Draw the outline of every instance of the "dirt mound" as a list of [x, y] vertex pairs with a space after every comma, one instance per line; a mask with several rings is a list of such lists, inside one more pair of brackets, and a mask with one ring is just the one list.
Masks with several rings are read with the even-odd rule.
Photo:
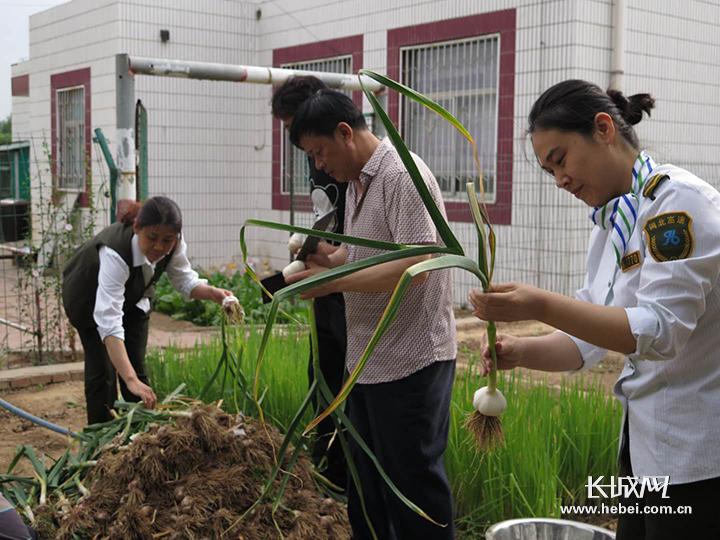
[[89, 493], [73, 506], [61, 501], [36, 513], [43, 538], [70, 539], [80, 537], [110, 539], [184, 538], [197, 539], [224, 538], [250, 540], [264, 540], [273, 538], [302, 539], [345, 539], [351, 536], [344, 505], [320, 494], [311, 476], [312, 466], [306, 457], [300, 457], [290, 473], [281, 472], [273, 482], [273, 494], [286, 484], [283, 497], [277, 505], [267, 497], [260, 501], [265, 486], [276, 463], [276, 455], [282, 443], [282, 437], [276, 429], [241, 415], [231, 416], [211, 405], [193, 409], [173, 423], [150, 427], [149, 431], [138, 435], [126, 446], [110, 446], [84, 481]]

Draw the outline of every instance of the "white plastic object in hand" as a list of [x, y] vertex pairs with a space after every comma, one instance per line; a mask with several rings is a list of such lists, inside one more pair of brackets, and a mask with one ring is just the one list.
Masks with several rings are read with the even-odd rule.
[[282, 271], [283, 276], [286, 280], [292, 275], [305, 270], [306, 269], [305, 262], [296, 260], [287, 265]]
[[289, 239], [288, 244], [288, 248], [291, 253], [295, 253], [301, 249], [305, 241], [305, 235], [300, 233], [293, 233]]
[[477, 411], [486, 416], [496, 417], [501, 415], [507, 408], [507, 403], [506, 399], [498, 389], [491, 390], [488, 386], [479, 389], [474, 393], [473, 402], [473, 406]]

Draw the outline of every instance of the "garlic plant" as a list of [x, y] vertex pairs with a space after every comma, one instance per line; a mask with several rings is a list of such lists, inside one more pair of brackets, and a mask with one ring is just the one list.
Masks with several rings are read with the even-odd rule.
[[[431, 521], [430, 517], [403, 495], [385, 474], [377, 459], [357, 433], [340, 406], [348, 396], [381, 338], [396, 316], [405, 293], [414, 277], [422, 273], [453, 268], [461, 268], [475, 275], [485, 291], [489, 289], [495, 260], [495, 235], [483, 206], [479, 204], [473, 181], [467, 184], [467, 191], [478, 240], [478, 261], [466, 256], [463, 249], [431, 195], [407, 147], [374, 94], [363, 86], [363, 90], [402, 160], [436, 228], [441, 241], [438, 245], [406, 245], [338, 234], [268, 221], [251, 219], [246, 221], [240, 232], [241, 250], [246, 261], [248, 255], [245, 234], [248, 227], [260, 227], [319, 237], [323, 239], [384, 250], [385, 253], [333, 268], [286, 287], [274, 294], [257, 357], [252, 393], [261, 419], [263, 415], [261, 401], [259, 377], [264, 355], [281, 302], [294, 295], [369, 267], [396, 260], [430, 254], [435, 257], [416, 264], [407, 269], [399, 280], [382, 317], [358, 363], [328, 407], [305, 428], [305, 435], [328, 416], [343, 426], [372, 460], [389, 488], [413, 511]], [[361, 86], [365, 75], [417, 102], [438, 114], [447, 121], [471, 144], [474, 160], [479, 173], [481, 191], [483, 186], [476, 144], [469, 132], [453, 115], [436, 103], [410, 88], [370, 70], [360, 70], [359, 75]], [[481, 447], [489, 448], [501, 440], [502, 434], [498, 415], [489, 414], [501, 408], [496, 407], [483, 413], [476, 411], [468, 423]], [[500, 394], [496, 387], [496, 366], [493, 360], [487, 389], [478, 395], [492, 394], [494, 399]], [[330, 401], [327, 389], [320, 373], [320, 384], [313, 385], [321, 403]], [[488, 321], [489, 347], [495, 360], [495, 325]], [[304, 408], [288, 430], [287, 439], [292, 438]], [[260, 285], [260, 280], [251, 267], [246, 265], [248, 274]], [[353, 481], [361, 494], [360, 479], [353, 475]], [[352, 459], [346, 451], [349, 465]], [[294, 269], [287, 266], [284, 273]]]

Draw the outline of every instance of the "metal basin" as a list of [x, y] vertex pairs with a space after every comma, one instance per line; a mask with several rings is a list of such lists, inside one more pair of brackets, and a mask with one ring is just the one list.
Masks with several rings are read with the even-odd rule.
[[578, 522], [565, 520], [546, 518], [532, 518], [530, 519], [515, 519], [498, 523], [490, 527], [486, 532], [486, 540], [615, 540], [615, 533], [606, 529]]

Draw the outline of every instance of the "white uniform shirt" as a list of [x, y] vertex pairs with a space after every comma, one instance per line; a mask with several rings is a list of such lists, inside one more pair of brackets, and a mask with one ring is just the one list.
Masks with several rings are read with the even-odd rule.
[[[111, 335], [124, 341], [124, 330], [122, 325], [125, 285], [130, 276], [130, 268], [116, 251], [103, 245], [99, 250], [99, 268], [94, 317], [101, 340]], [[187, 247], [181, 235], [177, 248], [165, 270], [174, 288], [183, 294], [186, 299], [190, 298], [191, 291], [200, 283], [207, 283], [207, 280], [201, 279], [191, 266], [186, 254]], [[140, 249], [137, 235], [133, 234], [131, 241], [134, 268], [141, 265], [146, 285], [151, 281], [157, 263], [151, 263]], [[135, 305], [147, 314], [150, 310], [150, 300], [145, 296]]]
[[[640, 202], [637, 224], [624, 254], [639, 252], [639, 264], [624, 271], [619, 270], [611, 287], [616, 266], [609, 231], [595, 226], [590, 238], [586, 282], [576, 295], [580, 299], [597, 304], [625, 307], [631, 330], [637, 341], [637, 351], [627, 356], [625, 366], [614, 389], [622, 404], [629, 423], [630, 455], [634, 474], [638, 476], [669, 476], [673, 485], [720, 477], [720, 194], [710, 185], [684, 170], [669, 164], [656, 167], [652, 174], [667, 174], [670, 178], [659, 185], [654, 194], [655, 200], [643, 197]], [[686, 259], [659, 262], [652, 256], [644, 226], [657, 215], [684, 211], [691, 217], [692, 250]], [[607, 351], [572, 337], [578, 346], [587, 368], [603, 358]]]

